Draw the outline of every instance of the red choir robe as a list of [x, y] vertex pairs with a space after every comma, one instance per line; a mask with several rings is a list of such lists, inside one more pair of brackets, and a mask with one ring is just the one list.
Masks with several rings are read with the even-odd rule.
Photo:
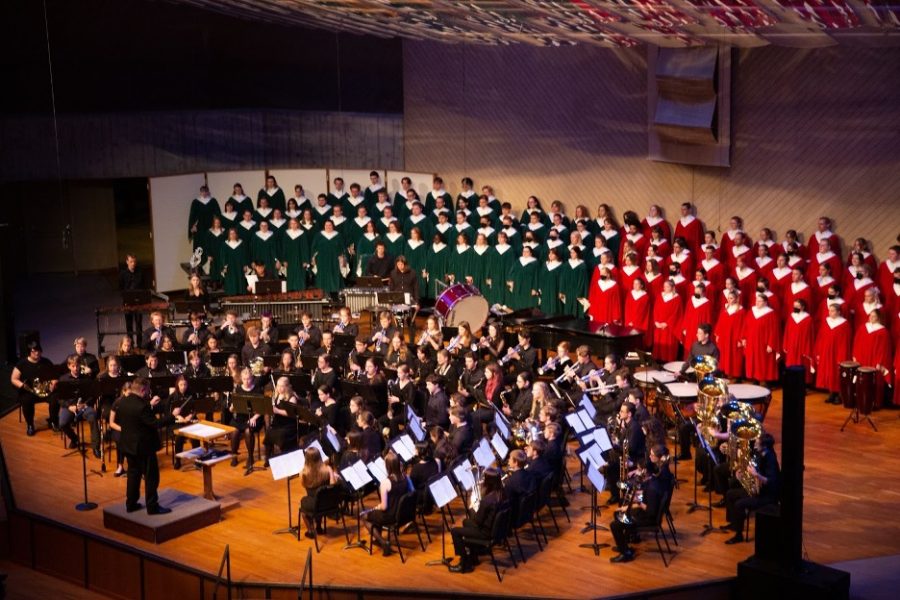
[[661, 294], [663, 289], [663, 285], [666, 279], [661, 274], [651, 275], [644, 271], [643, 277], [647, 285], [647, 290], [651, 297], [651, 302]]
[[704, 228], [700, 221], [692, 215], [680, 218], [675, 227], [674, 236], [676, 238], [681, 237], [685, 240], [689, 249], [699, 256], [702, 256], [701, 247], [704, 237]]
[[[863, 262], [870, 267], [870, 273], [877, 276], [878, 270], [878, 264], [873, 254], [867, 251], [862, 251], [863, 257]], [[847, 262], [849, 263], [849, 257]]]
[[822, 321], [817, 333], [814, 351], [816, 368], [816, 387], [832, 393], [840, 393], [840, 363], [850, 360], [851, 350], [852, 334], [849, 321], [843, 317], [834, 318], [826, 317]]
[[619, 269], [618, 279], [621, 290], [626, 291], [631, 291], [633, 288], [633, 284], [634, 280], [642, 277], [641, 267], [625, 265]]
[[[868, 277], [863, 279], [856, 279], [847, 287], [843, 289], [843, 297], [849, 310], [851, 315], [854, 315], [858, 307], [863, 301], [865, 291], [874, 287], [874, 281]], [[857, 321], [855, 325], [859, 326], [863, 322]]]
[[686, 300], [685, 305], [681, 328], [684, 360], [690, 360], [690, 349], [692, 344], [696, 338], [697, 329], [700, 324], [706, 323], [712, 325], [713, 321], [713, 303], [708, 297], [697, 298], [692, 295]]
[[889, 313], [894, 317], [896, 317], [896, 312], [900, 310], [900, 284], [892, 284], [891, 286], [881, 289], [882, 293], [882, 297], [881, 299]]
[[644, 347], [650, 349], [653, 339], [653, 329], [650, 318], [651, 311], [650, 294], [643, 290], [632, 290], [625, 294], [624, 311], [624, 325], [638, 330], [644, 332]]
[[724, 281], [726, 277], [726, 269], [723, 263], [717, 259], [713, 258], [712, 260], [702, 260], [699, 265], [706, 271], [706, 279], [710, 281], [713, 287], [721, 291], [724, 287]]
[[639, 232], [633, 235], [631, 234], [626, 234], [623, 236], [617, 264], [622, 265], [624, 262], [625, 248], [625, 239], [630, 240], [634, 245], [634, 249], [638, 256], [638, 264], [641, 264], [646, 254], [646, 250], [650, 239]]
[[775, 295], [774, 291], [768, 290], [770, 291], [765, 292], [767, 299], [768, 305], [774, 309], [780, 320], [783, 313], [783, 308], [781, 303], [781, 299]]
[[[809, 237], [809, 241], [807, 245], [807, 256], [811, 262], [814, 256], [819, 252], [819, 245], [821, 241], [827, 239], [831, 250], [834, 254], [839, 255], [841, 250], [840, 238], [831, 231], [821, 232], [817, 231]], [[839, 273], [839, 269], [831, 272], [835, 274]]]
[[[705, 287], [705, 296], [710, 299], [711, 303], [713, 317], [715, 317], [718, 313], [720, 295], [722, 290], [718, 288], [711, 282], [707, 280], [699, 281], [695, 279], [693, 282], [694, 290], [690, 291], [695, 291], [697, 284], [702, 283]], [[712, 321], [710, 321], [711, 325]]]
[[894, 383], [893, 388], [893, 406], [900, 406], [900, 384], [897, 383], [900, 382], [900, 336], [895, 336], [895, 340], [896, 346], [894, 352], [893, 378]]
[[812, 374], [814, 342], [813, 319], [809, 312], [804, 311], [800, 313], [791, 312], [786, 321], [784, 330], [783, 351], [786, 366], [802, 365], [806, 375], [806, 383], [811, 384], [813, 380]]
[[[653, 354], [659, 361], [668, 362], [676, 360], [678, 356], [678, 346], [681, 338], [682, 302], [678, 294], [668, 296], [664, 293], [654, 299], [653, 306]], [[665, 324], [664, 328], [658, 327], [656, 323]]]
[[653, 247], [658, 257], [664, 262], [672, 252], [672, 247], [668, 240], [664, 239], [654, 240], [647, 235], [650, 241], [648, 247]]
[[741, 293], [740, 301], [744, 308], [749, 308], [755, 301], [755, 297], [757, 282], [757, 273], [747, 265], [745, 268], [739, 271], [735, 269], [732, 272], [733, 276], [737, 278], [738, 282], [738, 287]]
[[[787, 314], [791, 309], [791, 305], [786, 304], [786, 291], [791, 283], [791, 278], [792, 270], [787, 267], [781, 268], [776, 267], [771, 271], [770, 278], [770, 288], [781, 300], [783, 318], [786, 318]], [[813, 307], [807, 302], [807, 310], [813, 313]]]
[[769, 256], [763, 257], [756, 256], [753, 260], [751, 265], [757, 272], [759, 276], [764, 277], [770, 282], [770, 288], [772, 281], [772, 272], [777, 262]]
[[827, 297], [828, 289], [835, 281], [834, 277], [817, 277], [811, 282], [813, 309], [817, 309]]
[[[856, 277], [858, 270], [857, 268], [850, 264], [847, 264], [843, 271], [842, 275], [840, 276], [840, 280], [842, 288], [846, 290], [848, 287], [852, 286], [857, 277]], [[877, 277], [876, 280], [877, 283]]]
[[599, 323], [622, 323], [622, 305], [621, 288], [613, 277], [605, 280], [598, 279], [589, 291], [588, 298], [590, 306], [587, 312], [592, 321]]
[[732, 249], [734, 246], [734, 237], [739, 232], [744, 234], [745, 244], [750, 241], [746, 233], [739, 229], [727, 229], [721, 237], [720, 251], [726, 263], [731, 263]]
[[679, 275], [675, 277], [669, 277], [675, 284], [675, 289], [681, 300], [682, 308], [684, 307], [684, 303], [688, 296], [692, 295], [693, 291], [693, 283], [683, 275]]
[[744, 243], [741, 247], [739, 247], [732, 245], [726, 258], [726, 263], [730, 269], [734, 269], [737, 263], [737, 257], [743, 257], [745, 262], [748, 266], [755, 266], [754, 256], [751, 253], [751, 248]]
[[672, 232], [671, 227], [665, 219], [658, 217], [650, 217], [649, 215], [642, 219], [641, 224], [642, 233], [649, 239], [651, 236], [651, 229], [658, 226], [662, 231], [662, 238], [666, 240], [672, 240]]
[[768, 256], [774, 260], [782, 251], [774, 240], [762, 241], [763, 240], [758, 240], [753, 244], [751, 252], [754, 257], [759, 257], [759, 247], [764, 244], [768, 250]]
[[719, 314], [715, 326], [715, 340], [720, 352], [719, 368], [728, 378], [740, 378], [743, 373], [743, 349], [741, 345], [743, 324], [746, 311], [738, 304], [733, 312], [728, 305], [724, 305]]
[[864, 324], [868, 323], [869, 315], [873, 310], [879, 310], [882, 316], [882, 321], [888, 330], [892, 331], [891, 322], [891, 314], [887, 311], [882, 303], [877, 301], [870, 304], [863, 302], [858, 302], [854, 308], [852, 326], [854, 331]]
[[674, 263], [678, 263], [680, 266], [680, 272], [686, 279], [693, 280], [695, 268], [694, 264], [693, 255], [689, 250], [684, 250], [679, 254], [670, 254], [666, 262], [666, 272], [668, 266]]
[[840, 256], [830, 251], [824, 254], [816, 252], [810, 259], [807, 271], [807, 279], [811, 284], [819, 273], [819, 266], [822, 264], [828, 264], [830, 268], [833, 277], [840, 277], [842, 272], [842, 264]]
[[[893, 343], [889, 330], [880, 324], [865, 323], [858, 328], [853, 343], [852, 352], [853, 360], [857, 362], [863, 367], [871, 367], [876, 368], [876, 378], [875, 401], [874, 406], [878, 408], [882, 407], [886, 384], [891, 385], [890, 373], [893, 365]], [[887, 369], [887, 378], [884, 374]]]
[[783, 315], [787, 316], [793, 309], [793, 303], [799, 299], [804, 301], [810, 314], [815, 315], [817, 314], [814, 302], [812, 288], [805, 282], [791, 282], [787, 284], [784, 294], [782, 298]]
[[763, 381], [772, 381], [778, 378], [777, 360], [776, 356], [782, 345], [779, 315], [770, 307], [758, 308], [754, 306], [745, 314], [742, 338], [745, 342], [744, 352], [745, 356], [745, 373], [748, 378]]
[[900, 260], [891, 263], [890, 259], [885, 259], [878, 268], [876, 278], [879, 288], [883, 293], [887, 294], [892, 287], [894, 282], [893, 277], [894, 277], [893, 273], [894, 269], [900, 267]]

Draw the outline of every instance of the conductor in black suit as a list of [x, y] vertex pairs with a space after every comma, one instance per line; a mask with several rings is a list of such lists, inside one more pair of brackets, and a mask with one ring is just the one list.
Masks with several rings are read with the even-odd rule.
[[130, 392], [120, 400], [116, 414], [116, 422], [121, 428], [119, 445], [128, 460], [127, 477], [126, 508], [127, 512], [134, 512], [143, 508], [139, 503], [141, 477], [144, 479], [147, 514], [165, 514], [171, 512], [170, 508], [161, 507], [158, 500], [159, 470], [156, 453], [161, 447], [159, 438], [157, 421], [145, 396], [148, 387], [146, 380], [139, 378], [132, 382]]

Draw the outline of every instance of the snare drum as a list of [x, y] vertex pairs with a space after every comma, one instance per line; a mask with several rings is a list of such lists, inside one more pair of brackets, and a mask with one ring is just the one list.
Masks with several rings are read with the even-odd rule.
[[852, 361], [846, 361], [839, 364], [840, 374], [840, 395], [844, 408], [851, 409], [856, 408], [856, 378], [860, 364]]
[[675, 382], [676, 376], [668, 371], [650, 370], [635, 372], [634, 377], [640, 387], [648, 387], [653, 388], [657, 383], [668, 384]]
[[876, 390], [876, 369], [869, 367], [859, 367], [856, 375], [855, 396], [860, 416], [866, 416], [871, 414], [875, 402]]
[[763, 386], [748, 384], [730, 384], [728, 388], [729, 393], [733, 395], [737, 400], [751, 404], [758, 413], [764, 416], [766, 412], [766, 408], [771, 400], [771, 391]]
[[698, 387], [697, 383], [680, 382], [672, 383], [666, 385], [674, 398], [683, 403], [689, 403], [697, 401]]
[[[668, 372], [676, 375], [676, 376], [681, 374], [681, 370], [685, 362], [686, 361], [674, 361], [672, 362], [668, 362], [663, 365], [663, 369]], [[686, 371], [686, 374], [690, 375], [694, 375], [694, 369], [689, 367]]]
[[480, 329], [485, 322], [489, 313], [489, 306], [487, 301], [476, 287], [466, 284], [459, 283], [448, 287], [438, 298], [435, 304], [435, 314], [442, 319], [444, 326], [455, 327], [464, 321], [470, 324], [472, 332]]

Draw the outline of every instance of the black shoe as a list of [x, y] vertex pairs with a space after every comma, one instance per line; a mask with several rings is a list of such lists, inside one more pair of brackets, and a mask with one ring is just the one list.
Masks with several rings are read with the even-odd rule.
[[628, 551], [620, 554], [610, 559], [610, 562], [617, 563], [622, 563], [629, 562], [633, 561], [635, 556], [633, 551]]
[[124, 470], [120, 471], [118, 470], [114, 472], [113, 476], [117, 478], [124, 476], [126, 473]]
[[680, 455], [676, 458], [680, 461], [687, 461], [691, 460], [691, 455], [689, 454], [685, 454], [687, 455]]
[[452, 565], [447, 569], [451, 572], [456, 573], [468, 573], [472, 571], [473, 567], [467, 559], [462, 559], [456, 565]]
[[162, 515], [171, 513], [172, 509], [163, 506], [159, 506], [154, 509], [149, 509], [148, 507], [147, 513], [151, 515]]
[[234, 455], [231, 460], [230, 465], [231, 467], [235, 467], [238, 466], [238, 460], [237, 455]]
[[744, 540], [742, 534], [737, 534], [725, 541], [725, 544], [729, 545], [733, 545], [738, 543], [742, 543]]
[[309, 530], [308, 530], [304, 533], [305, 537], [306, 537], [310, 539], [314, 539], [315, 538], [315, 534], [313, 531]]
[[175, 470], [180, 470], [182, 466], [181, 460], [177, 458], [173, 461], [173, 466]]
[[718, 508], [722, 508], [726, 506], [726, 502], [724, 498], [723, 499], [717, 502], [713, 503], [713, 507]]
[[388, 557], [392, 555], [393, 553], [390, 543], [388, 543], [383, 547], [382, 556], [384, 557]]
[[269, 466], [269, 462], [268, 457], [264, 462], [264, 468], [268, 469], [270, 465]]
[[35, 429], [33, 425], [28, 425], [26, 428], [26, 435], [30, 437], [34, 436], [35, 434]]
[[317, 525], [316, 529], [316, 533], [319, 535], [325, 535], [325, 528], [323, 527], [318, 527]]
[[253, 471], [253, 467], [252, 463], [248, 463], [245, 468], [244, 475], [245, 476], [249, 476]]
[[129, 507], [126, 504], [126, 511], [129, 513], [135, 512], [142, 509], [143, 505], [139, 503], [138, 503], [133, 506]]
[[620, 503], [620, 499], [617, 497], [610, 497], [608, 501], [606, 503], [607, 506], [610, 506], [615, 505]]
[[71, 438], [68, 445], [68, 449], [77, 449], [79, 444], [78, 440], [77, 439], [71, 440]]
[[100, 450], [95, 448], [96, 449], [92, 449], [93, 456], [98, 459], [100, 459], [102, 455]]
[[719, 531], [731, 531], [735, 528], [730, 524], [726, 524], [718, 527]]

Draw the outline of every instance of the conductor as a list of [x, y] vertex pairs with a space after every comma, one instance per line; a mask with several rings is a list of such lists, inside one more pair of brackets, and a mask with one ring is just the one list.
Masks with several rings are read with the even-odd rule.
[[126, 512], [134, 512], [143, 508], [139, 502], [141, 477], [145, 483], [145, 497], [147, 513], [152, 515], [170, 513], [171, 509], [159, 505], [157, 489], [159, 484], [159, 470], [156, 453], [161, 448], [157, 422], [150, 405], [144, 395], [148, 385], [145, 379], [139, 378], [132, 382], [129, 392], [120, 400], [116, 414], [116, 422], [121, 427], [120, 446], [128, 461], [127, 475]]

